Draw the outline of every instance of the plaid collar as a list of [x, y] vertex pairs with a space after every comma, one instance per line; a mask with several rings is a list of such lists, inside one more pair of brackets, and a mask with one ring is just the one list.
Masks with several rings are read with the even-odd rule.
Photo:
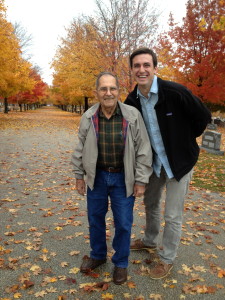
[[[100, 109], [100, 105], [99, 107], [95, 113], [92, 117], [92, 119], [94, 127], [97, 140], [98, 140], [99, 134], [99, 123]], [[124, 142], [125, 144], [127, 134], [128, 122], [123, 116], [123, 130]], [[114, 112], [114, 114], [117, 113], [122, 115], [122, 113], [119, 105], [117, 102], [117, 106]]]
[[[120, 108], [117, 102], [117, 105], [112, 115], [112, 116], [117, 114], [118, 115], [122, 115], [121, 109]], [[101, 108], [101, 104], [99, 107], [99, 109], [98, 113], [100, 117], [104, 117], [104, 115]]]

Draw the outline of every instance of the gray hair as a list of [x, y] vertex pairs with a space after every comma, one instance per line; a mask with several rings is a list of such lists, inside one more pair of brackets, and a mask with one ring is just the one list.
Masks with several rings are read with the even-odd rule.
[[119, 82], [117, 76], [110, 72], [106, 71], [99, 73], [98, 77], [97, 75], [96, 84], [96, 89], [98, 89], [99, 85], [100, 78], [105, 75], [109, 76], [113, 76], [111, 77], [115, 78], [116, 82], [116, 85], [119, 90]]

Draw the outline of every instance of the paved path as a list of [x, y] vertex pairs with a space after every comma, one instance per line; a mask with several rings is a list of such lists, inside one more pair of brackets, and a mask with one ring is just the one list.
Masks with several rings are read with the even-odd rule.
[[[74, 180], [71, 172], [70, 157], [76, 141], [77, 125], [79, 121], [79, 116], [58, 110], [51, 107], [35, 111], [23, 113], [12, 113], [7, 116], [0, 114], [0, 161], [1, 165], [0, 182], [0, 283], [0, 300], [11, 299], [21, 299], [26, 300], [41, 299], [52, 300], [59, 299], [63, 300], [68, 299], [112, 299], [120, 300], [127, 299], [138, 300], [142, 299], [171, 300], [184, 299], [225, 300], [225, 203], [223, 195], [191, 188], [186, 200], [183, 233], [178, 255], [171, 273], [168, 277], [162, 280], [151, 280], [148, 275], [150, 254], [146, 251], [140, 251], [132, 252], [130, 256], [129, 275], [128, 283], [121, 286], [114, 285], [111, 280], [112, 264], [110, 260], [112, 253], [111, 243], [114, 231], [111, 212], [107, 216], [107, 231], [109, 250], [107, 263], [88, 276], [81, 274], [79, 268], [83, 256], [89, 253], [88, 229], [85, 198], [78, 195], [74, 187]], [[143, 236], [144, 223], [144, 208], [141, 199], [137, 199], [135, 204], [133, 234], [132, 238], [137, 238]], [[97, 287], [94, 283], [100, 283]]]

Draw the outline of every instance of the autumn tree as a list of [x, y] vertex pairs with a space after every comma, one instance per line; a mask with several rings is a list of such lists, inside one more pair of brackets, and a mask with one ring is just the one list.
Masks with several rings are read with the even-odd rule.
[[154, 45], [154, 41], [156, 37], [158, 26], [158, 20], [160, 13], [154, 5], [150, 5], [148, 0], [106, 0], [108, 1], [95, 0], [97, 11], [96, 16], [87, 18], [90, 23], [95, 28], [98, 33], [98, 47], [101, 51], [103, 57], [105, 57], [105, 69], [115, 72], [119, 75], [122, 84], [125, 88], [130, 89], [132, 84], [131, 77], [129, 72], [128, 59], [129, 56], [133, 50], [141, 46]]
[[97, 42], [97, 34], [95, 29], [89, 24], [85, 23], [85, 21], [78, 18], [79, 19], [73, 21], [70, 28], [68, 30], [67, 38], [62, 39], [62, 43], [55, 56], [52, 66], [54, 68], [53, 81], [53, 86], [57, 88], [56, 91], [61, 93], [64, 100], [65, 104], [80, 104], [81, 98], [82, 97], [86, 99], [93, 96], [95, 77], [100, 71], [102, 68], [102, 63], [104, 60], [98, 49]]
[[22, 111], [22, 106], [24, 107], [24, 111], [31, 107], [36, 108], [45, 103], [46, 99], [46, 97], [48, 94], [48, 85], [42, 81], [41, 77], [38, 73], [38, 72], [34, 67], [30, 72], [29, 78], [30, 77], [34, 84], [32, 89], [28, 90], [22, 91], [13, 96], [9, 98], [9, 102], [12, 103], [17, 103], [20, 107], [20, 111]]
[[148, 12], [148, 0], [110, 0], [104, 1], [96, 0], [97, 13], [92, 17], [83, 17], [74, 20], [67, 32], [67, 37], [63, 39], [54, 59], [52, 66], [55, 70], [53, 84], [63, 97], [65, 104], [70, 104], [77, 103], [78, 97], [82, 96], [86, 99], [92, 97], [96, 75], [101, 71], [111, 71], [116, 73], [119, 77], [121, 86], [126, 92], [130, 88], [132, 83], [129, 74], [128, 56], [137, 47], [143, 45], [148, 45], [154, 38], [158, 26], [157, 19], [159, 15], [156, 13], [156, 9], [151, 8], [151, 16]]
[[[176, 25], [171, 14], [170, 19], [170, 28], [168, 32], [160, 36], [158, 51], [160, 58], [164, 59], [165, 67], [168, 71], [164, 73], [165, 76], [167, 72], [168, 79], [175, 79], [189, 88], [206, 103], [225, 105], [225, 87], [225, 16], [225, 2], [218, 0], [189, 0], [187, 3], [186, 15], [181, 26]], [[171, 67], [171, 71], [168, 65], [168, 61]], [[163, 69], [160, 71], [163, 73]]]
[[20, 91], [25, 90], [30, 90], [33, 86], [33, 81], [29, 77], [29, 73], [31, 69], [31, 65], [29, 62], [22, 58], [20, 46], [19, 42], [17, 38], [14, 33], [14, 29], [11, 23], [6, 21], [6, 10], [4, 6], [4, 2], [0, 0], [0, 64], [1, 68], [0, 77], [0, 97], [4, 98], [5, 113], [8, 113], [8, 97], [14, 95]]

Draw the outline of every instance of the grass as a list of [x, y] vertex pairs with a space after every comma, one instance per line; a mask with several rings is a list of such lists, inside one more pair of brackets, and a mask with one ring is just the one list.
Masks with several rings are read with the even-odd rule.
[[205, 151], [201, 150], [197, 164], [195, 165], [194, 172], [192, 180], [191, 185], [198, 188], [201, 188], [216, 192], [220, 192], [224, 193], [225, 191], [225, 155], [222, 156], [208, 153]]

